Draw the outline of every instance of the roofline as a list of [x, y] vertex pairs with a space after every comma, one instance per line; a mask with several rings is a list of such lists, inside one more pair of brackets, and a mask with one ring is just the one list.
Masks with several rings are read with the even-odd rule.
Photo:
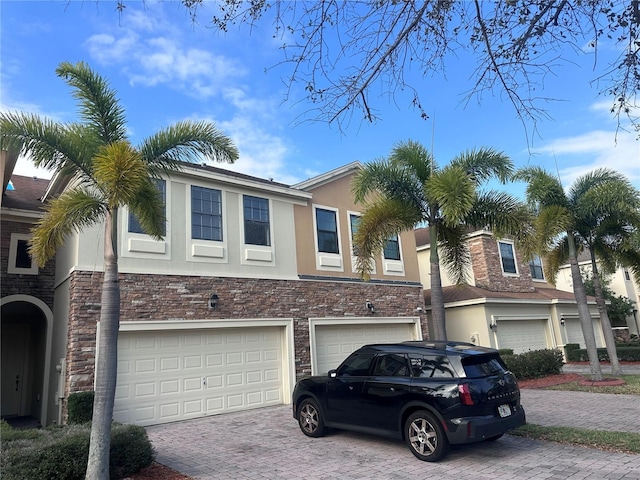
[[337, 168], [293, 185], [293, 188], [304, 190], [310, 188], [318, 187], [336, 179], [337, 178], [344, 176], [356, 170], [363, 168], [363, 164], [359, 161], [355, 161]]

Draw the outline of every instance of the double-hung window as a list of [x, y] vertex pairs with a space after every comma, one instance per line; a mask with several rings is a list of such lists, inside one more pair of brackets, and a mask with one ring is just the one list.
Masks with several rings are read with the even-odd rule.
[[245, 195], [243, 197], [244, 223], [245, 244], [267, 246], [271, 246], [270, 233], [269, 202], [268, 199]]
[[215, 241], [222, 241], [223, 237], [222, 224], [222, 215], [221, 192], [220, 190], [213, 189], [191, 185], [191, 233], [192, 239], [208, 240]]
[[400, 249], [398, 236], [397, 234], [388, 238], [386, 244], [384, 248], [384, 258], [388, 260], [394, 260], [399, 261], [401, 258], [400, 253]]
[[337, 219], [335, 211], [320, 208], [316, 208], [316, 225], [317, 229], [318, 251], [321, 252], [339, 254], [338, 240]]
[[[145, 233], [137, 218], [134, 214], [130, 212], [129, 214], [128, 231], [131, 233], [138, 233], [142, 234]], [[165, 180], [161, 179], [157, 179], [155, 182], [157, 188], [161, 196], [162, 201], [164, 206], [163, 209], [163, 216], [167, 217], [166, 216], [166, 184]], [[166, 232], [166, 225], [165, 225], [162, 232], [163, 236]]]
[[535, 255], [529, 263], [532, 279], [540, 280], [544, 280], [544, 276], [542, 262], [540, 255]]
[[352, 253], [355, 257], [359, 256], [356, 246], [354, 241], [356, 233], [357, 233], [360, 220], [360, 216], [355, 214], [349, 214], [351, 234]]
[[513, 244], [505, 242], [498, 242], [500, 255], [502, 266], [503, 273], [517, 274], [514, 250], [513, 248]]

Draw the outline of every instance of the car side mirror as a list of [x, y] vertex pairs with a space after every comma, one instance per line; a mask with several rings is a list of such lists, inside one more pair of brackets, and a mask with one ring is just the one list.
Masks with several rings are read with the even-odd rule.
[[335, 369], [331, 369], [333, 370], [329, 370], [328, 374], [329, 378], [336, 378], [337, 376], [337, 370]]

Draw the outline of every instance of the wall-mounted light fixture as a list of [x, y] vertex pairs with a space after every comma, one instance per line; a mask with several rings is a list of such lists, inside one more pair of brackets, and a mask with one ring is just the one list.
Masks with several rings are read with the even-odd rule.
[[561, 316], [560, 319], [560, 323], [563, 327], [565, 324], [565, 320], [563, 316]]
[[416, 312], [418, 313], [422, 313], [424, 310], [425, 309], [421, 306], [417, 306], [419, 307], [416, 307]]
[[491, 323], [490, 322], [489, 328], [493, 331], [495, 332], [497, 330], [498, 326], [496, 322], [495, 321]]
[[367, 300], [365, 303], [366, 308], [370, 311], [371, 314], [375, 313], [375, 307], [373, 303], [371, 301]]
[[215, 310], [217, 306], [219, 299], [218, 295], [214, 293], [214, 294], [211, 295], [208, 302], [208, 305], [210, 309]]

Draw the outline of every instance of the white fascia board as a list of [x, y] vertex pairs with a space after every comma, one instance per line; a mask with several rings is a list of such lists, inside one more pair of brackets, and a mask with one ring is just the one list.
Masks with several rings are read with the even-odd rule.
[[304, 181], [294, 185], [293, 188], [304, 190], [310, 188], [317, 187], [330, 182], [345, 175], [349, 174], [352, 172], [363, 168], [363, 164], [357, 160], [348, 164]]

